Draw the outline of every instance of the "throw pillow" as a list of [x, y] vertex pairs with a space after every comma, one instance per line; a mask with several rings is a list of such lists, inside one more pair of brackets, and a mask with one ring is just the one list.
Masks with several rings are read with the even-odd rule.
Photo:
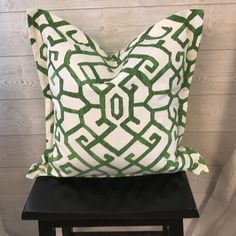
[[208, 168], [200, 154], [191, 148], [179, 146], [184, 132], [189, 92], [202, 33], [203, 15], [203, 10], [194, 9], [182, 11], [158, 22], [137, 37], [123, 49], [112, 55], [106, 54], [93, 39], [66, 21], [44, 10], [28, 10], [28, 23], [30, 39], [45, 100], [46, 140], [46, 149], [42, 156], [42, 161], [32, 165], [26, 177], [32, 178], [45, 175], [61, 177], [78, 176], [94, 176], [98, 177], [138, 175], [160, 173], [168, 173], [188, 170], [196, 174], [208, 172]]

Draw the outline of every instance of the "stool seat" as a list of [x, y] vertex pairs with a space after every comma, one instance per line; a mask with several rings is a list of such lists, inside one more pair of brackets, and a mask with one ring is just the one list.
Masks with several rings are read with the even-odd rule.
[[27, 220], [52, 221], [54, 226], [68, 226], [67, 223], [70, 222], [70, 226], [106, 226], [137, 225], [150, 225], [167, 224], [168, 221], [199, 217], [198, 211], [185, 172], [179, 172], [179, 173], [130, 177], [104, 178], [78, 178], [72, 177], [66, 178], [46, 177], [38, 177], [35, 182], [29, 195], [22, 213], [22, 219]]

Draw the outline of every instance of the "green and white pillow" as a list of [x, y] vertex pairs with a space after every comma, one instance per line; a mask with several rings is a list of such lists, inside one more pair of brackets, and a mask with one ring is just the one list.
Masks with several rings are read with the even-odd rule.
[[202, 157], [191, 148], [179, 146], [184, 132], [189, 92], [202, 33], [203, 15], [203, 10], [184, 10], [158, 22], [142, 33], [123, 49], [113, 55], [108, 55], [100, 48], [96, 42], [80, 30], [64, 20], [44, 10], [28, 10], [28, 23], [30, 39], [45, 100], [46, 138], [46, 149], [42, 157], [42, 162], [33, 164], [26, 177], [32, 178], [45, 175], [61, 177], [78, 176], [95, 176], [99, 177], [136, 175], [160, 173], [166, 173], [189, 170], [197, 175], [209, 171]]

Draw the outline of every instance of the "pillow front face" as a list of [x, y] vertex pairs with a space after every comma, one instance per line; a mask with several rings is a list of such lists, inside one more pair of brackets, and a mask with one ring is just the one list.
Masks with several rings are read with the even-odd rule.
[[27, 177], [32, 178], [44, 175], [50, 175], [59, 177], [80, 176], [113, 176], [136, 175], [159, 173], [166, 173], [187, 170], [197, 174], [208, 171], [204, 161], [200, 155], [191, 148], [179, 146], [184, 131], [189, 91], [202, 32], [203, 10], [186, 10], [162, 20], [149, 28], [135, 39], [125, 48], [113, 55], [108, 55], [99, 47], [97, 43], [78, 29], [62, 19], [43, 10], [28, 10], [28, 16], [29, 34], [45, 99], [46, 136], [47, 140], [46, 150], [42, 156], [42, 162], [33, 164], [29, 171]]

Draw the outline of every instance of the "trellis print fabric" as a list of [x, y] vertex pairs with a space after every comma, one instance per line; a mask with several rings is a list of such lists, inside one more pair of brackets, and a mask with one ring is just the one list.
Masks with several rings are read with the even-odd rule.
[[108, 55], [100, 48], [96, 42], [77, 28], [56, 16], [44, 10], [28, 10], [28, 23], [30, 38], [45, 99], [46, 116], [46, 132], [47, 144], [41, 162], [33, 164], [26, 177], [32, 178], [44, 175], [50, 175], [59, 177], [80, 176], [95, 176], [99, 177], [112, 176], [137, 175], [157, 173], [167, 173], [185, 170], [198, 174], [209, 171], [201, 155], [190, 148], [180, 146], [180, 142], [184, 132], [189, 91], [202, 32], [203, 10], [186, 10], [175, 14], [155, 24], [142, 33], [123, 49], [113, 55]]

